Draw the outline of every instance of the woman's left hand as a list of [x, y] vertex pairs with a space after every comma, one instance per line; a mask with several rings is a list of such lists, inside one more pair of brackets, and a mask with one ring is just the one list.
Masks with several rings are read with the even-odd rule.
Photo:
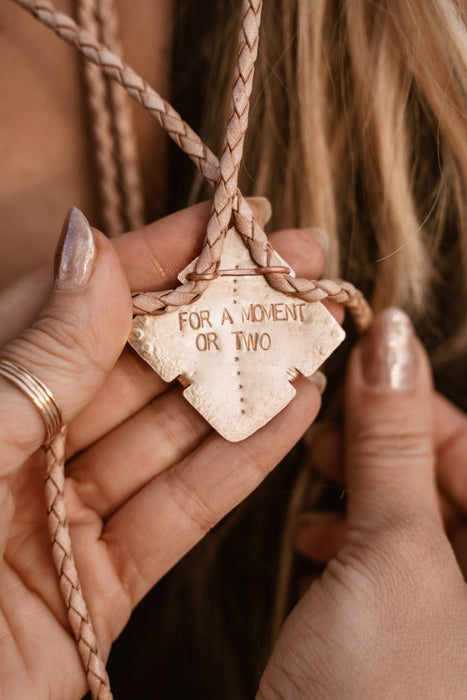
[[326, 564], [323, 574], [312, 582], [282, 629], [260, 685], [258, 700], [311, 698], [360, 700], [389, 698], [462, 699], [467, 693], [467, 587], [465, 582], [467, 495], [466, 462], [467, 422], [463, 414], [433, 391], [428, 360], [423, 348], [415, 338], [407, 317], [400, 310], [389, 310], [377, 316], [372, 328], [359, 343], [349, 362], [344, 397], [344, 436], [331, 429], [317, 434], [312, 459], [317, 466], [346, 485], [348, 504], [346, 516], [313, 514], [298, 525], [297, 543], [300, 553]]

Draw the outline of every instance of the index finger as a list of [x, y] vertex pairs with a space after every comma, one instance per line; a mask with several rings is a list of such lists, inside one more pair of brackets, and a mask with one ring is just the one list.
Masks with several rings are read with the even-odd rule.
[[122, 262], [130, 287], [134, 291], [163, 290], [174, 286], [177, 282], [177, 275], [201, 250], [211, 206], [209, 202], [203, 202], [170, 215], [154, 222], [138, 230], [127, 233], [115, 238], [113, 242]]
[[[172, 288], [178, 284], [177, 276], [184, 267], [200, 253], [211, 208], [211, 202], [204, 202], [177, 212], [150, 224], [139, 230], [125, 234], [112, 240], [120, 256], [131, 290], [141, 292], [162, 290]], [[278, 252], [287, 262], [292, 261], [295, 265], [295, 271], [298, 276], [313, 278], [320, 276], [323, 263], [323, 252], [319, 244], [310, 234], [300, 229], [288, 229], [270, 235], [269, 240]]]
[[441, 394], [435, 393], [433, 398], [434, 418], [434, 438], [437, 457], [437, 477], [441, 488], [446, 496], [465, 514], [467, 513], [467, 466], [466, 462], [467, 444], [467, 418], [464, 413]]

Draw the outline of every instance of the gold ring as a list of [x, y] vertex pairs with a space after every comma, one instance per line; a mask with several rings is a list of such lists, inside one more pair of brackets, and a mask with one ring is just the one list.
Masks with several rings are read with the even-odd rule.
[[46, 433], [45, 439], [43, 445], [47, 446], [51, 441], [60, 431], [63, 426], [61, 412], [52, 393], [46, 386], [46, 385], [25, 368], [13, 361], [0, 358], [0, 375], [4, 377], [13, 383], [32, 401], [39, 412], [45, 425]]

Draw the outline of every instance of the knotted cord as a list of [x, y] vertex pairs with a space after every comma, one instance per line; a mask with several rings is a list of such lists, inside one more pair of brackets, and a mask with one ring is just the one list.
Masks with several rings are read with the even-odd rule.
[[[172, 290], [135, 295], [133, 299], [134, 314], [162, 314], [198, 300], [219, 268], [226, 234], [232, 222], [244, 241], [254, 262], [265, 271], [264, 277], [272, 287], [284, 293], [311, 302], [327, 299], [341, 303], [349, 309], [359, 331], [366, 330], [371, 320], [371, 310], [363, 296], [351, 283], [340, 281], [298, 279], [282, 272], [266, 271], [272, 268], [282, 268], [282, 261], [275, 252], [238, 187], [238, 176], [243, 150], [257, 49], [262, 0], [242, 0], [242, 8], [236, 66], [229, 118], [220, 162], [216, 157], [172, 107], [141, 78], [108, 46], [101, 44], [96, 34], [83, 30], [68, 16], [55, 10], [49, 0], [11, 0], [27, 10], [41, 22], [79, 50], [88, 61], [96, 65], [113, 81], [124, 87], [130, 97], [142, 105], [172, 139], [192, 160], [215, 191], [205, 240], [196, 264], [194, 278]], [[108, 679], [81, 588], [73, 556], [64, 500], [64, 450], [65, 428], [46, 448], [46, 494], [54, 562], [57, 569], [71, 627], [77, 641], [81, 659], [94, 700], [110, 700], [112, 696]], [[118, 107], [118, 98], [114, 103], [114, 108]], [[208, 279], [199, 279], [204, 274]]]

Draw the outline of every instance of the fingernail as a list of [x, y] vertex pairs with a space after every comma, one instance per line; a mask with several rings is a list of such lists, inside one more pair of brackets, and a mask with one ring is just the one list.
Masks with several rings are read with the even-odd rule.
[[310, 376], [306, 377], [308, 381], [316, 386], [320, 394], [324, 393], [327, 383], [327, 379], [324, 373], [318, 370]]
[[401, 391], [409, 389], [414, 385], [416, 365], [415, 356], [415, 334], [409, 317], [401, 310], [397, 308], [389, 308], [377, 316], [363, 341], [361, 352], [362, 372], [367, 385], [373, 389], [383, 391]]
[[82, 288], [86, 285], [92, 273], [96, 256], [96, 248], [93, 235], [87, 219], [78, 208], [74, 207], [69, 212], [66, 217], [56, 251], [55, 260], [55, 287], [60, 290], [70, 291]]
[[272, 214], [272, 206], [270, 202], [266, 197], [260, 196], [253, 197], [248, 197], [247, 200], [248, 202], [259, 216], [261, 218], [263, 225], [266, 225], [271, 218]]
[[330, 248], [330, 238], [328, 233], [323, 229], [315, 227], [305, 229], [316, 241], [320, 246], [325, 257], [328, 253]]

